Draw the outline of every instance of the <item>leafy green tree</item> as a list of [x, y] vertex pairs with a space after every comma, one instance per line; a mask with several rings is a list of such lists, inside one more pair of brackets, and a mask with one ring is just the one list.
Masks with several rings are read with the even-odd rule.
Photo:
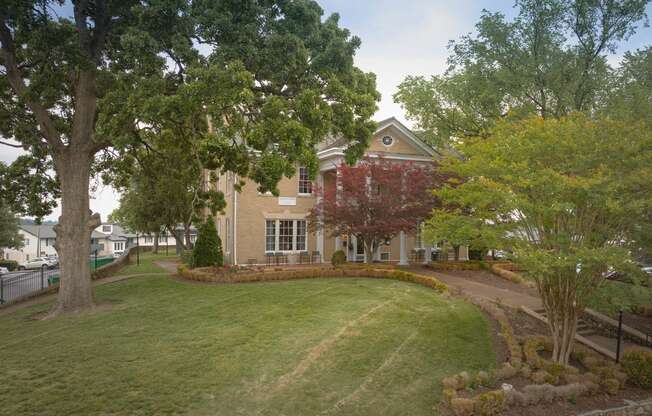
[[465, 158], [450, 158], [443, 162], [442, 169], [454, 178], [436, 192], [446, 208], [436, 210], [426, 228], [441, 238], [456, 238], [456, 228], [476, 230], [468, 240], [513, 251], [513, 260], [524, 267], [525, 274], [535, 281], [548, 316], [550, 330], [554, 341], [553, 360], [567, 365], [576, 328], [577, 320], [595, 289], [603, 282], [605, 273], [612, 267], [623, 270], [632, 267], [627, 243], [642, 225], [648, 225], [652, 208], [652, 131], [642, 123], [627, 123], [606, 119], [592, 120], [580, 113], [557, 119], [544, 119], [537, 116], [514, 122], [504, 121], [497, 123], [491, 136], [466, 140], [462, 147]]
[[450, 44], [449, 69], [442, 75], [434, 75], [430, 79], [420, 76], [406, 77], [393, 98], [405, 108], [408, 118], [414, 120], [430, 140], [438, 144], [447, 143], [452, 139], [463, 139], [467, 137], [488, 136], [496, 123], [506, 115], [522, 117], [537, 113], [545, 118], [560, 117], [575, 111], [589, 112], [601, 107], [609, 89], [610, 70], [606, 59], [608, 52], [614, 52], [619, 42], [627, 39], [641, 22], [648, 23], [645, 11], [647, 0], [596, 1], [592, 0], [517, 0], [518, 16], [509, 22], [503, 14], [484, 11], [476, 26], [477, 36], [468, 35]]
[[1, 199], [0, 201], [0, 248], [9, 248], [18, 249], [23, 246], [23, 240], [22, 236], [19, 232], [19, 219]]
[[223, 258], [222, 245], [215, 226], [213, 219], [209, 216], [207, 220], [198, 228], [198, 237], [192, 253], [192, 267], [208, 267], [212, 266], [219, 267], [223, 266]]
[[[340, 134], [350, 139], [349, 159], [360, 155], [375, 127], [371, 120], [378, 98], [373, 74], [364, 73], [353, 65], [353, 56], [361, 41], [339, 26], [337, 14], [322, 20], [323, 10], [312, 0], [242, 1], [82, 0], [69, 3], [56, 0], [7, 0], [0, 5], [0, 62], [5, 69], [0, 79], [0, 134], [19, 142], [32, 153], [39, 152], [50, 156], [60, 185], [62, 214], [56, 231], [62, 270], [58, 304], [51, 313], [82, 311], [93, 306], [89, 264], [80, 254], [90, 252], [90, 233], [100, 222], [99, 215], [89, 212], [89, 177], [136, 147], [150, 146], [141, 130], [146, 130], [152, 113], [142, 106], [158, 101], [172, 111], [178, 105], [198, 111], [196, 119], [204, 122], [183, 125], [204, 140], [196, 142], [206, 169], [229, 170], [254, 179], [265, 189], [274, 189], [281, 176], [292, 176], [297, 160], [316, 170], [315, 146], [329, 134]], [[208, 56], [201, 55], [195, 47], [198, 43], [210, 47]], [[210, 132], [207, 126], [209, 118], [214, 125]]]

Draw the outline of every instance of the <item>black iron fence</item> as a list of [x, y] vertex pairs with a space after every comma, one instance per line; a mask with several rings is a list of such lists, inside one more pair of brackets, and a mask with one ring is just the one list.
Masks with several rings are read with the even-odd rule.
[[8, 273], [0, 277], [0, 304], [10, 302], [35, 292], [43, 290], [59, 281], [59, 269], [48, 269], [44, 267], [43, 268], [32, 270], [26, 270]]

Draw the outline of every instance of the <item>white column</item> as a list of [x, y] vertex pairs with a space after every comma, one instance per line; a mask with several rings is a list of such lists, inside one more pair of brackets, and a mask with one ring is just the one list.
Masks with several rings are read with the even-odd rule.
[[408, 265], [407, 253], [406, 248], [406, 236], [404, 231], [401, 231], [399, 236], [400, 238], [400, 259], [398, 265]]
[[335, 237], [335, 250], [341, 250], [342, 248], [342, 243], [341, 238], [339, 235]]
[[[320, 254], [320, 263], [324, 263], [324, 232], [323, 227], [317, 231], [316, 239], [317, 238], [316, 247]], [[317, 177], [317, 185], [320, 190], [323, 189], [323, 174], [320, 172]], [[321, 202], [321, 197], [320, 195], [318, 202]]]
[[432, 248], [429, 246], [428, 245], [425, 249], [423, 264], [429, 264], [431, 260], [432, 254]]

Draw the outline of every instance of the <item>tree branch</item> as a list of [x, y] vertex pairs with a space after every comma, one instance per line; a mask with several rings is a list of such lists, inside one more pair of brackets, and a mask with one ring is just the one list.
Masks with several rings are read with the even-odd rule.
[[29, 92], [20, 73], [16, 62], [15, 45], [10, 30], [5, 21], [5, 17], [0, 15], [0, 40], [2, 52], [3, 64], [6, 69], [6, 75], [12, 88], [17, 95], [24, 100], [34, 115], [45, 139], [54, 151], [59, 151], [65, 146], [61, 139], [59, 134], [54, 125], [52, 118], [45, 108], [37, 101], [29, 97]]

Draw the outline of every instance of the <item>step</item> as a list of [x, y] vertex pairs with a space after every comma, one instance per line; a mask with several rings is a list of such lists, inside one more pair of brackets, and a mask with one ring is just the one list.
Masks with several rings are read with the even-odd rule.
[[591, 328], [584, 328], [586, 329], [577, 330], [576, 333], [585, 337], [597, 334], [595, 330]]

